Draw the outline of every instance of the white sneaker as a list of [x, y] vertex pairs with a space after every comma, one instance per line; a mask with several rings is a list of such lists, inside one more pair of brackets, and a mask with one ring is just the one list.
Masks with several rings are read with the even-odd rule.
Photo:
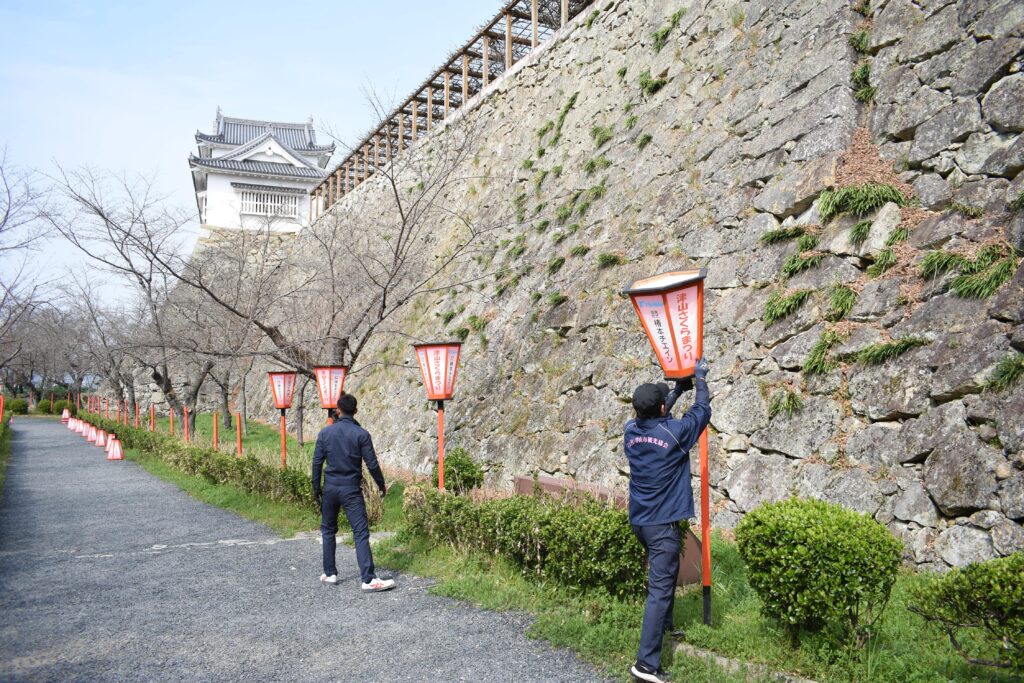
[[323, 573], [320, 578], [320, 581], [324, 583], [333, 585], [337, 583], [337, 576], [335, 575], [328, 576]]
[[362, 583], [361, 586], [363, 592], [380, 592], [390, 590], [395, 587], [395, 582], [391, 579], [386, 580], [375, 577], [368, 583]]

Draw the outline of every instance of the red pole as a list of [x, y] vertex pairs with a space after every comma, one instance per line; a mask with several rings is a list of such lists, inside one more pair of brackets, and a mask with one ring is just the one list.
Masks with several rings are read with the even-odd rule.
[[218, 431], [219, 413], [213, 412], [213, 449], [218, 451]]
[[286, 449], [287, 445], [286, 436], [286, 413], [285, 409], [281, 409], [280, 425], [281, 439], [281, 469], [286, 470]]
[[135, 408], [135, 421], [134, 425], [137, 430], [140, 425], [140, 406], [136, 401]]
[[186, 405], [183, 409], [183, 419], [184, 437], [185, 443], [190, 443], [189, 415], [189, 410]]
[[76, 396], [76, 410], [77, 412], [81, 412], [81, 396], [80, 391]]
[[444, 462], [445, 454], [444, 431], [444, 406], [443, 401], [437, 401], [438, 423], [438, 487], [440, 491], [445, 491], [444, 474]]
[[3, 423], [4, 403], [4, 397], [1, 393], [0, 396], [0, 425], [4, 424]]
[[169, 430], [171, 434], [174, 434], [174, 418], [173, 407], [171, 407], [169, 411]]
[[155, 432], [155, 405], [151, 404], [150, 409], [150, 432]]
[[50, 403], [49, 411], [52, 415], [53, 411], [54, 399], [54, 395], [52, 391], [51, 390]]
[[242, 421], [240, 413], [236, 413], [236, 428], [237, 450], [237, 457], [241, 458], [243, 456], [242, 437]]

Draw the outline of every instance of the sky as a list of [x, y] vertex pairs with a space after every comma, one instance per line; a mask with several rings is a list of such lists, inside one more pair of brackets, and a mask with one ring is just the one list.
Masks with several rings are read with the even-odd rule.
[[[58, 164], [69, 169], [83, 166], [152, 178], [171, 203], [195, 211], [195, 200], [186, 157], [195, 150], [195, 130], [210, 132], [218, 105], [227, 116], [297, 122], [313, 117], [318, 130], [332, 131], [344, 142], [355, 144], [374, 120], [365, 95], [368, 86], [394, 100], [406, 95], [501, 7], [497, 0], [397, 0], [369, 2], [350, 0], [291, 0], [287, 2], [220, 0], [197, 2], [193, 0], [133, 1], [0, 0], [0, 26], [4, 27], [0, 50], [0, 148], [7, 147], [8, 162], [51, 175]], [[72, 258], [70, 248], [51, 241], [38, 268], [60, 269]]]

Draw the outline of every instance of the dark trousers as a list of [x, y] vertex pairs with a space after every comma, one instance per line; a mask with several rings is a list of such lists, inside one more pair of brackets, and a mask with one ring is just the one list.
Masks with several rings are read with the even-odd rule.
[[324, 573], [329, 576], [337, 574], [335, 555], [339, 512], [343, 509], [353, 533], [358, 565], [363, 583], [368, 583], [375, 577], [375, 569], [369, 542], [369, 531], [364, 499], [359, 489], [347, 490], [325, 487], [323, 491], [322, 518], [323, 563]]
[[673, 615], [676, 581], [679, 570], [679, 559], [681, 548], [681, 535], [678, 523], [671, 523], [649, 526], [632, 526], [633, 531], [648, 553], [648, 588], [637, 661], [656, 670], [660, 665], [663, 634], [674, 629]]

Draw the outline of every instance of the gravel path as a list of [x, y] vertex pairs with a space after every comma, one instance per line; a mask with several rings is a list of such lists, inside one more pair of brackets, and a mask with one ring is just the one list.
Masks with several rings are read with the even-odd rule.
[[318, 539], [283, 540], [265, 527], [197, 501], [130, 462], [105, 462], [101, 449], [88, 445], [57, 422], [18, 418], [0, 511], [0, 681], [584, 681], [599, 680], [598, 674], [570, 653], [524, 637], [525, 617], [478, 610], [428, 593], [426, 580], [397, 575], [398, 589], [374, 596], [360, 593], [353, 549], [339, 544], [339, 586], [321, 586]]

